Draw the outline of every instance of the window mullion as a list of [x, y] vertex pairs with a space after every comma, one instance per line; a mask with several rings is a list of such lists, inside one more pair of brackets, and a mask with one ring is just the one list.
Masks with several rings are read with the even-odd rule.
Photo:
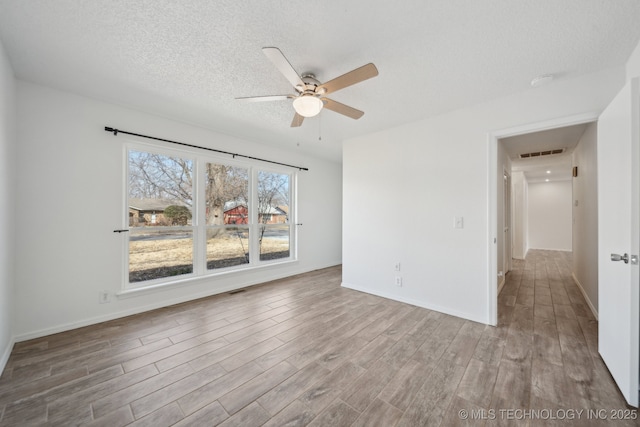
[[196, 195], [194, 199], [193, 210], [194, 244], [194, 269], [197, 275], [204, 275], [206, 271], [206, 249], [207, 243], [205, 213], [206, 208], [205, 197], [205, 161], [201, 158], [194, 162], [196, 170], [194, 174], [195, 178], [194, 187], [194, 194]]
[[257, 186], [258, 173], [256, 169], [252, 167], [250, 170], [250, 180], [249, 184], [250, 200], [250, 208], [249, 212], [250, 220], [250, 237], [251, 235], [250, 244], [250, 265], [256, 265], [259, 261], [259, 246], [258, 239], [259, 235], [258, 212], [258, 184]]

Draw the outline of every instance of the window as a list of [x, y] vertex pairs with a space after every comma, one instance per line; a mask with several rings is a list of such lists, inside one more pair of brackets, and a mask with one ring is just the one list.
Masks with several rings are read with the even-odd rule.
[[291, 209], [294, 192], [294, 173], [289, 171], [267, 170], [250, 163], [233, 162], [191, 153], [142, 149], [131, 147], [127, 150], [127, 208], [124, 219], [129, 226], [127, 287], [143, 287], [185, 278], [215, 275], [222, 271], [239, 270], [258, 267], [270, 263], [295, 260], [295, 252], [292, 247], [294, 229], [290, 225]]
[[206, 203], [207, 245], [207, 269], [212, 270], [250, 263], [250, 255], [249, 238], [250, 234], [249, 221], [249, 173], [248, 168], [234, 167], [216, 163], [206, 163], [206, 187], [205, 191]]
[[[128, 282], [133, 283], [183, 275], [193, 273], [194, 247], [193, 243], [194, 229], [190, 223], [193, 194], [193, 160], [180, 157], [130, 150], [128, 154], [128, 212], [138, 212], [134, 216], [135, 220], [130, 222], [128, 267], [129, 273]], [[172, 210], [182, 210], [188, 221], [181, 221], [171, 215]]]
[[289, 257], [289, 248], [290, 228], [287, 215], [283, 213], [289, 211], [290, 185], [290, 175], [280, 173], [260, 171], [258, 175], [258, 190], [259, 232], [260, 260], [271, 260]]

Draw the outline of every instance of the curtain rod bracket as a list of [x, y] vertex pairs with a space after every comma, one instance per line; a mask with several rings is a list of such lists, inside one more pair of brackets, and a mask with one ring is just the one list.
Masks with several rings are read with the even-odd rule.
[[105, 127], [105, 131], [112, 132], [114, 136], [117, 136], [118, 130], [114, 128], [109, 127]]

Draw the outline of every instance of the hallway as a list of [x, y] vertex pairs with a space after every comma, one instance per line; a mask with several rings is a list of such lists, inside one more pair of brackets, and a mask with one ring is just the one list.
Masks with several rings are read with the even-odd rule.
[[[510, 398], [492, 403], [494, 407], [542, 409], [589, 409], [600, 410], [606, 408], [611, 423], [610, 408], [626, 408], [624, 400], [614, 383], [597, 351], [598, 337], [598, 324], [571, 276], [572, 256], [570, 252], [531, 250], [525, 260], [514, 260], [513, 271], [508, 274], [506, 283], [499, 297], [499, 330], [505, 344], [500, 371], [509, 366], [513, 376], [505, 387], [511, 391]], [[585, 413], [575, 425], [606, 425], [607, 421], [587, 420]], [[555, 420], [560, 425], [568, 425], [566, 420]], [[617, 421], [615, 425], [627, 425], [622, 421]], [[627, 421], [628, 425], [637, 425], [634, 421]], [[539, 425], [550, 425], [548, 420]]]

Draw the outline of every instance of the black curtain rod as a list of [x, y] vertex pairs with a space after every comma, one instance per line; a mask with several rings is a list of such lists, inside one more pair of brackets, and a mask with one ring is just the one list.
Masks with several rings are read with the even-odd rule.
[[194, 148], [230, 155], [234, 157], [239, 157], [249, 159], [295, 168], [301, 170], [308, 171], [308, 168], [288, 164], [265, 159], [229, 152], [221, 150], [204, 147], [181, 142], [145, 135], [124, 131], [106, 126], [104, 130], [108, 132], [112, 132], [115, 137], [119, 133], [140, 137], [161, 141], [179, 145]]

